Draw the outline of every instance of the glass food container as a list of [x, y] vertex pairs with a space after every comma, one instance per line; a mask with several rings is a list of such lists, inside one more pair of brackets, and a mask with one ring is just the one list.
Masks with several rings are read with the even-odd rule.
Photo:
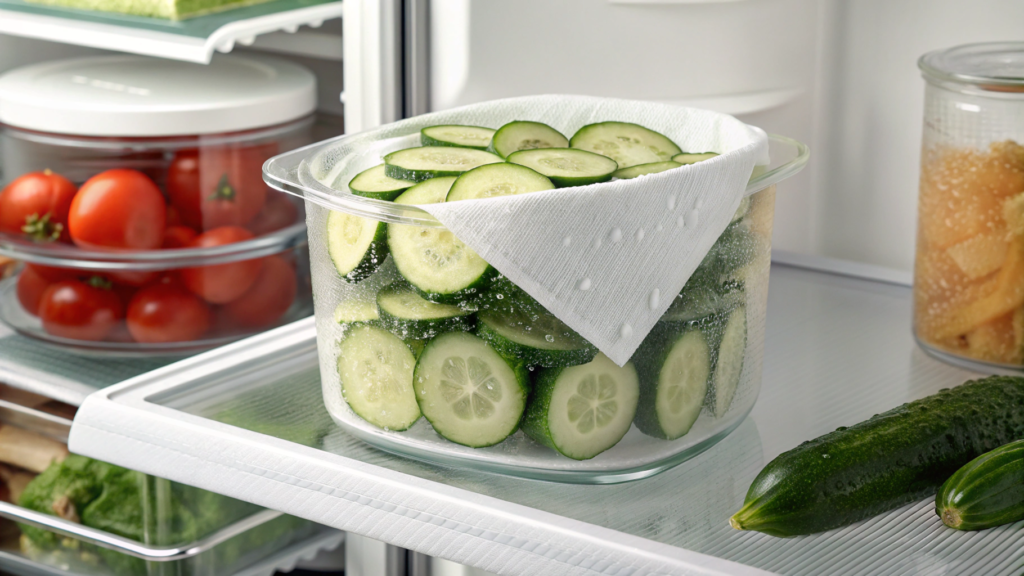
[[293, 562], [294, 558], [272, 560], [286, 548], [300, 548], [307, 554], [337, 542], [337, 533], [314, 523], [209, 492], [66, 452], [66, 442], [75, 408], [0, 385], [0, 424], [5, 432], [0, 442], [18, 442], [17, 446], [2, 449], [5, 460], [0, 463], [0, 568], [25, 573], [63, 573], [104, 576], [190, 575], [220, 576], [258, 565], [264, 566], [259, 573], [268, 574]]
[[941, 359], [983, 372], [1024, 371], [1024, 43], [990, 43], [959, 46], [926, 54], [919, 61], [926, 85], [914, 290], [914, 334], [924, 351]]
[[[265, 178], [274, 188], [305, 196], [310, 245], [323, 395], [330, 416], [349, 433], [381, 449], [429, 462], [561, 482], [610, 483], [647, 477], [702, 452], [733, 430], [751, 410], [759, 390], [776, 184], [799, 171], [809, 156], [803, 144], [779, 136], [770, 137], [771, 166], [757, 166], [738, 213], [630, 362], [620, 368], [501, 274], [466, 300], [448, 304], [432, 304], [415, 292], [394, 262], [400, 241], [410, 246], [452, 233], [413, 202], [389, 201], [351, 194], [348, 187], [357, 165], [370, 165], [389, 152], [419, 145], [421, 127], [457, 123], [456, 110], [409, 119], [383, 129], [340, 138], [277, 157], [265, 166]], [[639, 418], [633, 425], [633, 406], [645, 411], [643, 395], [635, 404], [613, 395], [656, 377], [673, 346], [693, 347], [694, 353], [731, 357], [733, 387], [704, 395], [709, 374], [697, 375], [700, 398], [665, 400], [668, 405], [688, 404], [687, 430], [660, 429]], [[599, 454], [573, 452], [536, 439], [538, 431], [526, 432], [540, 386], [563, 375], [579, 379], [576, 400], [568, 399], [571, 419], [573, 402], [581, 407], [574, 424], [583, 436], [625, 416], [624, 426]], [[366, 255], [340, 250], [327, 234], [346, 230], [350, 221], [354, 233], [364, 224], [377, 231]], [[505, 409], [511, 435], [491, 438], [473, 426], [476, 419], [492, 422]], [[477, 393], [463, 395], [445, 388], [445, 378], [475, 383]], [[491, 376], [502, 378], [507, 369], [526, 391], [492, 385]], [[440, 387], [431, 392], [421, 375], [438, 363]], [[443, 422], [431, 409], [444, 402], [461, 422]], [[449, 346], [465, 350], [468, 360], [444, 360], [444, 349]], [[371, 383], [367, 389], [343, 392], [343, 379]], [[362, 260], [367, 265], [342, 278], [339, 266]], [[372, 358], [362, 358], [361, 341], [375, 351]]]
[[302, 202], [266, 187], [260, 166], [271, 157], [311, 141], [315, 103], [315, 77], [302, 67], [272, 58], [221, 56], [207, 66], [133, 56], [107, 56], [47, 62], [8, 71], [0, 81], [0, 254], [26, 263], [15, 277], [0, 282], [0, 319], [23, 335], [79, 353], [125, 356], [181, 355], [209, 348], [309, 314], [312, 310]]

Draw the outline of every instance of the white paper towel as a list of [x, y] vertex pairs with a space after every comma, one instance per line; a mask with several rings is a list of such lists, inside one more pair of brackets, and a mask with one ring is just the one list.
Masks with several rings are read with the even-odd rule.
[[[469, 124], [497, 128], [513, 119], [545, 122], [569, 137], [586, 124], [612, 120], [636, 123], [664, 134], [687, 152], [717, 152], [722, 155], [693, 165], [633, 179], [521, 195], [422, 206], [498, 270], [618, 364], [624, 365], [685, 284], [738, 209], [754, 165], [768, 163], [766, 134], [729, 116], [708, 111], [646, 102], [578, 96], [550, 95], [499, 100], [420, 116], [380, 128], [380, 138], [409, 134], [422, 127], [440, 124]], [[381, 162], [378, 156], [347, 162], [346, 174]]]

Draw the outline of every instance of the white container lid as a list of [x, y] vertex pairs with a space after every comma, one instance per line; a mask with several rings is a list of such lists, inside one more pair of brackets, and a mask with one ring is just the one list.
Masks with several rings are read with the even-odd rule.
[[312, 113], [316, 105], [316, 79], [308, 69], [279, 59], [247, 56], [219, 56], [207, 65], [129, 55], [116, 55], [59, 60], [21, 67], [0, 75], [0, 123], [25, 129], [68, 135], [140, 137], [174, 136], [234, 132], [280, 124]]

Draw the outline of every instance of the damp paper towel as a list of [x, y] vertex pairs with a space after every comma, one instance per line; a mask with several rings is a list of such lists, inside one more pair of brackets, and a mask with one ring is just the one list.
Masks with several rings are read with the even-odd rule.
[[[631, 179], [519, 195], [421, 206], [499, 271], [619, 365], [625, 364], [677, 295], [723, 231], [738, 208], [754, 166], [768, 163], [768, 145], [765, 133], [730, 116], [709, 111], [647, 102], [577, 96], [551, 95], [498, 100], [420, 116], [384, 127], [390, 136], [410, 134], [423, 127], [441, 124], [465, 124], [496, 128], [515, 119], [545, 122], [569, 137], [584, 125], [604, 121], [632, 122], [662, 133], [688, 152], [717, 152], [722, 155], [693, 165]], [[380, 162], [379, 155], [356, 163], [368, 167]]]

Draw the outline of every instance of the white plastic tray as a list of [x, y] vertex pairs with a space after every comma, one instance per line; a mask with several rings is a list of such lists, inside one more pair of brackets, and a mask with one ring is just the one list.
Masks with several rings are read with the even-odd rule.
[[[306, 321], [173, 365], [90, 396], [79, 413], [70, 437], [72, 450], [254, 502], [372, 538], [502, 574], [635, 574], [779, 574], [794, 575], [955, 574], [1018, 574], [1024, 561], [1024, 522], [978, 533], [960, 533], [946, 528], [935, 518], [931, 502], [923, 501], [843, 529], [807, 537], [783, 539], [731, 530], [726, 518], [738, 508], [751, 481], [766, 462], [803, 441], [975, 376], [928, 358], [915, 347], [910, 332], [911, 295], [904, 276], [828, 262], [795, 259], [796, 266], [774, 265], [770, 286], [763, 389], [753, 413], [730, 437], [699, 457], [649, 479], [612, 486], [572, 486], [432, 467], [374, 450], [336, 428], [322, 409], [311, 322]], [[884, 281], [855, 278], [867, 272]], [[264, 434], [219, 422], [228, 420]]]

